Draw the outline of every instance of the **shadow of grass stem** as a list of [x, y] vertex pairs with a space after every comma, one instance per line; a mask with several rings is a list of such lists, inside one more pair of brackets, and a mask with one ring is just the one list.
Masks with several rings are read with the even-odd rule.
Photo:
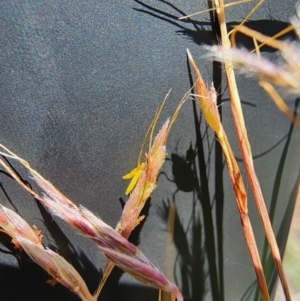
[[195, 84], [196, 91], [198, 95], [197, 99], [203, 115], [207, 123], [212, 129], [215, 132], [224, 154], [230, 178], [235, 195], [237, 205], [241, 220], [242, 228], [250, 255], [255, 271], [259, 288], [264, 301], [269, 301], [270, 299], [266, 282], [258, 250], [255, 241], [255, 239], [248, 214], [247, 203], [247, 196], [241, 174], [225, 132], [222, 125], [215, 100], [214, 89], [208, 90], [205, 85], [199, 70], [196, 65], [188, 49], [187, 52], [188, 58], [196, 75]]
[[[246, 173], [251, 190], [253, 194], [257, 209], [260, 216], [271, 252], [278, 275], [281, 282], [285, 297], [287, 301], [291, 301], [291, 297], [282, 265], [280, 253], [272, 227], [261, 189], [260, 184], [255, 171], [250, 144], [248, 138], [239, 95], [234, 72], [232, 60], [225, 59], [224, 62], [231, 107], [235, 127]], [[219, 22], [221, 34], [222, 46], [227, 50], [231, 48], [231, 44], [228, 36], [225, 17], [225, 13], [223, 5], [223, 0], [215, 1], [215, 5], [217, 9], [217, 17]], [[292, 22], [297, 32], [300, 27], [299, 17], [296, 17]], [[288, 55], [285, 59], [289, 59], [294, 60], [293, 69], [300, 64], [294, 59], [294, 56]], [[297, 11], [300, 11], [299, 6]]]

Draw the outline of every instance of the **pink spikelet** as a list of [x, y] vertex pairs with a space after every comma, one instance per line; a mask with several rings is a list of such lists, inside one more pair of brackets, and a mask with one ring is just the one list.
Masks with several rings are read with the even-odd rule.
[[90, 293], [84, 281], [79, 274], [73, 267], [73, 266], [58, 254], [49, 249], [44, 247], [41, 242], [42, 235], [41, 235], [39, 230], [35, 227], [31, 228], [25, 220], [13, 211], [0, 204], [0, 228], [12, 238], [13, 243], [19, 248], [24, 250], [33, 261], [40, 266], [54, 278], [48, 281], [51, 284], [58, 282], [77, 295], [82, 301], [94, 301], [96, 300]]
[[171, 293], [173, 297], [181, 301], [182, 297], [180, 291], [175, 285], [168, 281], [161, 271], [154, 266], [143, 254], [137, 247], [132, 244], [120, 234], [83, 206], [78, 207], [64, 196], [49, 182], [40, 177], [33, 175], [36, 182], [46, 193], [40, 201], [54, 214], [58, 216], [75, 229], [95, 242], [107, 258], [115, 265], [127, 272], [135, 278], [144, 283], [154, 287]]
[[168, 281], [162, 273], [139, 251], [138, 251], [134, 257], [126, 254], [122, 254], [113, 250], [104, 248], [103, 251], [107, 258], [115, 264], [124, 270], [143, 283], [144, 283], [162, 290], [171, 293], [172, 297], [177, 298], [178, 301], [182, 301], [183, 299], [181, 294], [177, 286]]
[[300, 64], [299, 61], [300, 58], [299, 53], [293, 45], [292, 45], [282, 52], [283, 55], [286, 59], [288, 64], [282, 67], [262, 57], [258, 58], [256, 54], [250, 53], [243, 49], [233, 48], [228, 49], [221, 46], [214, 46], [209, 48], [215, 60], [224, 62], [226, 60], [231, 61], [239, 70], [247, 75], [255, 76], [262, 80], [264, 80], [285, 88], [294, 93], [300, 94], [299, 74], [294, 72], [294, 67]]
[[118, 232], [123, 236], [127, 238], [129, 237], [131, 233], [139, 222], [140, 213], [144, 206], [144, 205], [151, 195], [153, 191], [156, 187], [156, 183], [158, 174], [165, 160], [166, 154], [166, 148], [165, 144], [170, 122], [168, 118], [156, 137], [150, 150], [148, 154], [146, 154], [146, 164], [145, 168], [142, 173], [123, 210], [121, 220], [117, 227]]

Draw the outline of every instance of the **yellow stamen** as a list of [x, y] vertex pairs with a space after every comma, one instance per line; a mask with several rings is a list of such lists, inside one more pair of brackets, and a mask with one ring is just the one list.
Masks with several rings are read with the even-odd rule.
[[131, 180], [126, 190], [125, 194], [127, 195], [131, 193], [135, 186], [140, 176], [142, 171], [143, 171], [145, 167], [145, 163], [141, 163], [129, 173], [123, 176], [122, 178], [125, 179], [131, 179]]

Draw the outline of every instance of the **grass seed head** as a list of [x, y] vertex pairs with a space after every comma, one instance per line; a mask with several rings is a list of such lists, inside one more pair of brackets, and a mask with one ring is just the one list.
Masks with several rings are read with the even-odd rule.
[[53, 277], [55, 281], [59, 282], [68, 289], [79, 296], [83, 300], [95, 300], [93, 296], [89, 292], [87, 287], [85, 283], [79, 274], [70, 263], [69, 263], [62, 257], [58, 254], [49, 249], [45, 248], [41, 245], [37, 245], [28, 240], [21, 237], [16, 237], [17, 241], [32, 260], [39, 265]]
[[164, 291], [169, 292], [176, 298], [180, 301], [182, 300], [181, 294], [178, 288], [173, 283], [169, 282], [159, 269], [154, 266], [141, 252], [137, 252], [134, 257], [129, 255], [119, 253], [113, 250], [109, 249], [102, 249], [107, 258], [113, 262], [134, 277], [143, 283], [150, 285], [156, 288]]
[[257, 54], [250, 53], [243, 49], [233, 48], [225, 48], [221, 46], [214, 46], [209, 48], [214, 59], [224, 62], [228, 60], [232, 62], [234, 66], [247, 75], [255, 76], [261, 80], [264, 80], [281, 87], [289, 89], [290, 92], [300, 94], [300, 83], [298, 77], [300, 75], [294, 72], [295, 65], [299, 65], [299, 51], [297, 51], [295, 47], [290, 47], [283, 52], [283, 56], [286, 57], [287, 64], [282, 67], [262, 57], [257, 57]]
[[3, 230], [6, 233], [14, 239], [17, 236], [19, 236], [27, 239], [31, 241], [32, 243], [37, 244], [41, 244], [41, 235], [37, 235], [35, 231], [23, 218], [13, 211], [5, 207], [0, 204], [0, 226]]

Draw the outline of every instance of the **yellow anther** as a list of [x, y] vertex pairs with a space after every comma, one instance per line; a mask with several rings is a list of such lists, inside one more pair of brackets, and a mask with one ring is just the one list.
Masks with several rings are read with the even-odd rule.
[[144, 169], [145, 167], [145, 163], [141, 163], [129, 173], [123, 176], [123, 179], [131, 179], [131, 180], [127, 188], [125, 193], [126, 195], [130, 194], [130, 193], [134, 188], [137, 182], [140, 177], [141, 173]]

